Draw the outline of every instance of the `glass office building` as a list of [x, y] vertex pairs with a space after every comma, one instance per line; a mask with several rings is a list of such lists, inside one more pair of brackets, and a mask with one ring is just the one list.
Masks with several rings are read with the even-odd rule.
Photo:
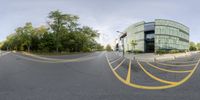
[[[146, 22], [142, 21], [132, 25], [127, 28], [120, 37], [120, 41], [123, 46], [125, 51], [136, 50], [146, 52], [155, 52], [158, 50], [188, 50], [189, 48], [189, 28], [186, 26], [180, 23], [170, 20], [161, 19], [157, 19], [153, 22]], [[135, 48], [131, 45], [131, 41], [135, 41], [137, 44], [135, 47]]]

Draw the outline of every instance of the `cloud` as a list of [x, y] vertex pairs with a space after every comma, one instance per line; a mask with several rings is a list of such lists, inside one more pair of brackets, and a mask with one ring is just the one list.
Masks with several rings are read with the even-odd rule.
[[178, 0], [123, 0], [86, 0], [82, 1], [68, 0], [13, 0], [8, 0], [6, 1], [1, 1], [0, 6], [1, 7], [0, 12], [2, 15], [0, 21], [0, 40], [3, 40], [9, 33], [13, 32], [15, 28], [24, 24], [25, 22], [30, 21], [36, 26], [46, 22], [48, 13], [53, 10], [57, 10], [58, 9], [65, 13], [74, 14], [80, 16], [80, 24], [90, 26], [98, 30], [102, 34], [98, 41], [104, 45], [112, 42], [118, 35], [115, 31], [123, 31], [126, 27], [139, 21], [152, 21], [157, 18], [168, 19], [174, 20], [182, 23], [190, 28], [191, 40], [199, 43], [200, 34], [197, 34], [200, 30], [198, 26], [200, 22], [199, 17], [200, 17], [199, 10], [200, 12], [199, 4], [200, 2], [197, 0], [184, 1]]

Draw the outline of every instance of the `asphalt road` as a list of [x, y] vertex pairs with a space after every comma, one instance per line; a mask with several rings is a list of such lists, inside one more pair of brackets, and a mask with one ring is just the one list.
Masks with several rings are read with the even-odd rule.
[[[57, 56], [53, 57], [49, 56], [41, 56], [39, 57], [31, 55], [26, 55], [19, 53], [15, 53], [11, 52], [4, 55], [0, 55], [0, 100], [198, 100], [200, 96], [199, 94], [200, 92], [200, 71], [198, 62], [200, 55], [196, 54], [190, 57], [178, 58], [174, 61], [160, 62], [155, 62], [149, 63], [145, 62], [141, 62], [133, 59], [131, 60], [120, 57], [120, 54], [111, 52], [99, 52], [83, 54], [72, 55], [66, 56]], [[150, 67], [150, 65], [154, 65], [154, 67]], [[155, 66], [160, 68], [161, 69], [155, 68]], [[146, 71], [142, 70], [145, 69]]]

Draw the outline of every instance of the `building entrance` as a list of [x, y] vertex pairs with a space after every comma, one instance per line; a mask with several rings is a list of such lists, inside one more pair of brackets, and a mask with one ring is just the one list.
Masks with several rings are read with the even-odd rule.
[[154, 52], [155, 45], [154, 40], [154, 34], [155, 36], [154, 31], [147, 31], [149, 32], [145, 32], [145, 52], [150, 53]]

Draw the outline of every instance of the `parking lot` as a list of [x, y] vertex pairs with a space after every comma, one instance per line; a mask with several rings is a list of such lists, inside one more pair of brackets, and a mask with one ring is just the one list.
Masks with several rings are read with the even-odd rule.
[[114, 52], [110, 52], [106, 54], [107, 61], [113, 73], [116, 77], [118, 80], [127, 85], [134, 88], [145, 89], [154, 90], [171, 88], [179, 86], [190, 80], [199, 65], [199, 60], [200, 56], [199, 53], [193, 54], [191, 56], [176, 58], [175, 60], [165, 61], [160, 61], [150, 62], [140, 61], [136, 59], [129, 59], [122, 57], [123, 56], [118, 53]]

